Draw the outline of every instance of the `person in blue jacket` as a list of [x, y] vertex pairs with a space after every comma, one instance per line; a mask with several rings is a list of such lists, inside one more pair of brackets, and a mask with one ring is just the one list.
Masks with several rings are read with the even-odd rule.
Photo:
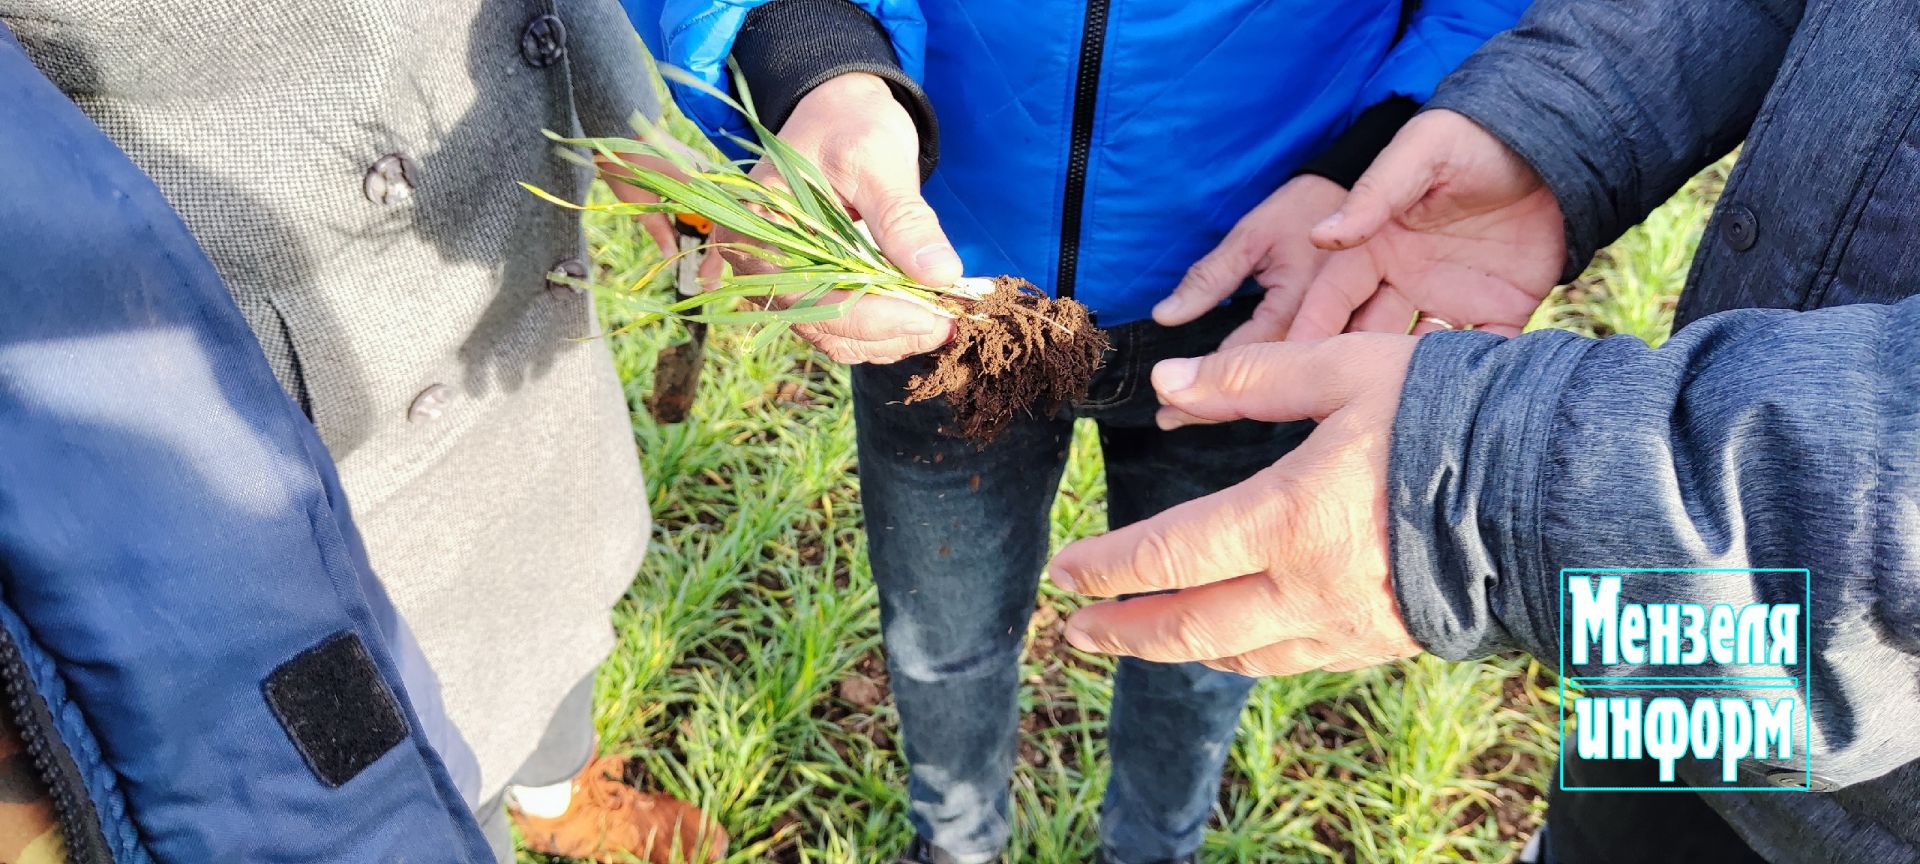
[[[1020, 418], [984, 448], [943, 435], [944, 406], [899, 404], [903, 385], [952, 334], [952, 322], [910, 305], [867, 297], [845, 319], [798, 329], [832, 358], [853, 364], [862, 494], [889, 665], [908, 762], [914, 841], [904, 861], [973, 864], [997, 858], [1009, 837], [1008, 784], [1016, 750], [1018, 659], [1048, 547], [1048, 517], [1076, 417], [1097, 421], [1107, 471], [1109, 522], [1116, 528], [1235, 484], [1297, 445], [1308, 426], [1251, 422], [1162, 432], [1145, 374], [1156, 360], [1212, 351], [1223, 343], [1275, 338], [1323, 256], [1307, 242], [1306, 229], [1338, 208], [1350, 183], [1449, 70], [1523, 11], [1522, 0], [1364, 0], [1350, 3], [881, 0], [627, 1], [628, 11], [659, 57], [723, 88], [728, 58], [738, 63], [765, 123], [819, 165], [891, 259], [924, 284], [947, 284], [965, 274], [1022, 276], [1050, 294], [1086, 303], [1114, 346], [1086, 398], [1051, 415]], [[1107, 737], [1113, 770], [1102, 812], [1099, 858], [1115, 864], [1192, 861], [1217, 800], [1219, 776], [1251, 680], [1204, 667], [1123, 659], [1117, 667]], [[681, 86], [680, 102], [710, 134], [746, 131], [721, 103]]]

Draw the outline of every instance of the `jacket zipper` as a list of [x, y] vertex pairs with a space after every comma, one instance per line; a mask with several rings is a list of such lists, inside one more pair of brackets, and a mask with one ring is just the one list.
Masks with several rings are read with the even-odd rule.
[[1056, 295], [1062, 298], [1073, 297], [1076, 282], [1085, 190], [1095, 115], [1095, 109], [1111, 0], [1088, 0], [1075, 87], [1070, 144], [1061, 226], [1061, 238], [1056, 280]]
[[79, 768], [58, 740], [50, 710], [33, 686], [28, 669], [11, 635], [0, 628], [0, 678], [4, 683], [4, 696], [10, 716], [40, 779], [49, 791], [53, 806], [57, 830], [64, 842], [64, 860], [69, 864], [113, 864], [113, 858], [99, 825], [97, 813], [79, 775]]

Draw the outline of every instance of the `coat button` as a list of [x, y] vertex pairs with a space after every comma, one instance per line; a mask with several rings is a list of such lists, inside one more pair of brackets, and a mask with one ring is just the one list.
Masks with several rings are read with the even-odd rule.
[[558, 17], [549, 14], [536, 17], [524, 27], [521, 37], [520, 47], [523, 60], [533, 67], [542, 68], [550, 66], [559, 61], [566, 51], [566, 33], [564, 25]]
[[416, 396], [409, 407], [408, 418], [409, 422], [424, 422], [439, 419], [455, 396], [454, 388], [442, 383], [437, 383], [428, 387]]
[[1827, 792], [1837, 787], [1830, 779], [1817, 774], [1810, 775], [1805, 771], [1775, 771], [1767, 774], [1767, 780], [1777, 787], [1800, 789], [1807, 789], [1813, 792]]
[[583, 288], [576, 284], [570, 284], [568, 280], [580, 281], [586, 279], [588, 272], [587, 264], [579, 258], [569, 258], [556, 263], [547, 273], [546, 287], [550, 292], [570, 294], [579, 292]]
[[385, 205], [398, 205], [410, 199], [418, 170], [411, 157], [401, 153], [393, 153], [382, 157], [373, 164], [364, 177], [363, 192], [370, 201]]
[[1726, 243], [1736, 251], [1747, 251], [1756, 244], [1758, 231], [1758, 221], [1753, 211], [1744, 205], [1734, 204], [1729, 206], [1721, 221], [1721, 233]]

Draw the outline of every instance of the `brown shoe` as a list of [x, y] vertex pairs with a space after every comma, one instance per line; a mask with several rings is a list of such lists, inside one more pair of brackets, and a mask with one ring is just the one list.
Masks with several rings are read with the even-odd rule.
[[665, 794], [642, 793], [625, 782], [628, 757], [608, 755], [596, 759], [573, 780], [570, 808], [558, 818], [535, 817], [510, 809], [510, 815], [520, 829], [527, 849], [538, 853], [591, 860], [603, 864], [626, 864], [634, 860], [658, 864], [684, 864], [695, 861], [718, 861], [724, 858], [728, 840], [725, 831], [696, 807]]

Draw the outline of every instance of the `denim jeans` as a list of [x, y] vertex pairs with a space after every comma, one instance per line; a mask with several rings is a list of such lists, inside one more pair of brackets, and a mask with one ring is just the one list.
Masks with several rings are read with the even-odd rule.
[[[886, 653], [910, 771], [911, 819], [920, 835], [966, 864], [993, 859], [1009, 838], [1009, 785], [1018, 739], [1017, 695], [1019, 655], [1048, 551], [1050, 508], [1067, 459], [1074, 418], [1097, 420], [1107, 473], [1109, 527], [1120, 527], [1232, 485], [1276, 461], [1306, 436], [1309, 424], [1232, 423], [1162, 432], [1153, 425], [1157, 403], [1148, 375], [1159, 359], [1207, 354], [1252, 311], [1256, 299], [1245, 297], [1185, 326], [1165, 329], [1147, 320], [1107, 330], [1113, 344], [1087, 398], [1052, 415], [1017, 419], [984, 449], [938, 431], [950, 415], [944, 403], [899, 404], [906, 379], [927, 366], [924, 358], [853, 370], [860, 476], [872, 569], [879, 592]], [[1219, 777], [1251, 680], [1193, 664], [1165, 665], [1126, 659], [1118, 663], [1107, 738], [1113, 773], [1102, 811], [1101, 844], [1115, 864], [1142, 864], [1195, 852], [1218, 795]]]

